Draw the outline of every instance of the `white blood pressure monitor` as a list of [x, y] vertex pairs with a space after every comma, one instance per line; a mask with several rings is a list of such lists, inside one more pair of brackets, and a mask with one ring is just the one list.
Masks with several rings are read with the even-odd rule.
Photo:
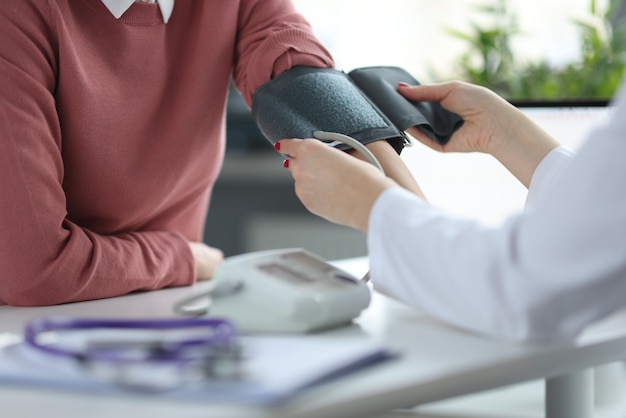
[[[337, 268], [315, 255], [303, 249], [281, 249], [248, 253], [227, 258], [217, 269], [214, 278], [214, 287], [209, 296], [211, 302], [206, 313], [212, 317], [219, 317], [232, 320], [240, 331], [247, 332], [308, 332], [346, 324], [359, 315], [369, 304], [371, 297], [369, 288], [366, 283]], [[188, 299], [176, 305], [179, 313], [189, 313], [185, 308], [185, 303], [192, 300]]]

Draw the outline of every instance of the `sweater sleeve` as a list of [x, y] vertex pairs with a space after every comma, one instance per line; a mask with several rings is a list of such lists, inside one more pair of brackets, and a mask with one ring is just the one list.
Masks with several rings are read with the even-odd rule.
[[116, 296], [137, 290], [146, 290], [192, 283], [195, 279], [193, 258], [185, 239], [179, 234], [166, 231], [133, 232], [111, 235], [99, 235], [67, 219], [66, 198], [63, 187], [64, 175], [61, 130], [55, 106], [55, 36], [43, 2], [36, 3], [3, 1], [0, 7], [0, 91], [0, 179], [0, 237], [0, 302], [20, 306], [48, 305]]
[[378, 290], [451, 324], [493, 337], [522, 341], [572, 341], [588, 325], [624, 307], [626, 267], [626, 191], [623, 180], [626, 176], [623, 156], [626, 152], [626, 96], [619, 101], [609, 123], [594, 130], [587, 141], [529, 210], [512, 217], [500, 226], [487, 226], [473, 220], [451, 216], [400, 188], [389, 189], [382, 194], [373, 207], [369, 222], [368, 243], [372, 281]]
[[286, 70], [299, 65], [315, 67], [333, 67], [334, 63], [330, 54], [314, 35], [311, 27], [304, 17], [297, 12], [290, 0], [243, 0], [240, 5], [234, 76], [235, 83], [247, 104], [251, 105], [252, 97], [258, 88]]

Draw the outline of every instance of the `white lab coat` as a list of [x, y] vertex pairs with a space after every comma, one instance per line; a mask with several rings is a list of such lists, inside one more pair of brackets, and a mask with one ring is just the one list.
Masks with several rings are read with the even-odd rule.
[[565, 149], [558, 148], [550, 153], [537, 168], [531, 181], [526, 210], [498, 226], [487, 226], [477, 221], [453, 216], [433, 207], [402, 188], [387, 189], [376, 201], [369, 220], [368, 244], [371, 278], [377, 290], [451, 324], [495, 337], [521, 341], [551, 340], [571, 341], [589, 324], [626, 306], [626, 93], [623, 88], [607, 121], [592, 131], [577, 153], [570, 157]]

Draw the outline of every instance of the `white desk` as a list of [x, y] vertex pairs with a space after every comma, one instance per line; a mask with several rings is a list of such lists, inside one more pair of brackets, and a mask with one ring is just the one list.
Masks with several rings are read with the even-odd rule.
[[[588, 406], [589, 367], [623, 359], [626, 352], [626, 315], [617, 315], [584, 335], [576, 347], [527, 347], [486, 340], [451, 328], [375, 293], [371, 306], [356, 320], [356, 325], [327, 332], [327, 338], [347, 338], [353, 333], [364, 333], [400, 351], [402, 355], [399, 359], [366, 369], [307, 391], [280, 408], [265, 408], [178, 402], [150, 396], [106, 396], [37, 388], [0, 386], [0, 414], [7, 418], [44, 416], [70, 418], [87, 416], [91, 418], [127, 416], [172, 417], [367, 417], [398, 408], [406, 408], [421, 404], [525, 381], [548, 378], [548, 407], [549, 418], [574, 418], [591, 416]], [[28, 319], [45, 316], [142, 317], [172, 316], [171, 306], [174, 301], [202, 290], [205, 286], [201, 284], [193, 287], [170, 289], [103, 300], [40, 308], [19, 308], [0, 306], [0, 332], [20, 332]], [[345, 269], [359, 275], [366, 266], [361, 262], [337, 263]]]

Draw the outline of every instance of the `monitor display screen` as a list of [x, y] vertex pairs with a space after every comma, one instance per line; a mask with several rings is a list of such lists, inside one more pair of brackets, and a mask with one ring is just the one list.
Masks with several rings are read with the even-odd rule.
[[607, 116], [610, 108], [607, 100], [598, 100], [594, 101], [570, 101], [554, 102], [546, 101], [513, 103], [561, 143], [566, 146], [572, 149], [577, 149], [585, 139], [590, 129]]

